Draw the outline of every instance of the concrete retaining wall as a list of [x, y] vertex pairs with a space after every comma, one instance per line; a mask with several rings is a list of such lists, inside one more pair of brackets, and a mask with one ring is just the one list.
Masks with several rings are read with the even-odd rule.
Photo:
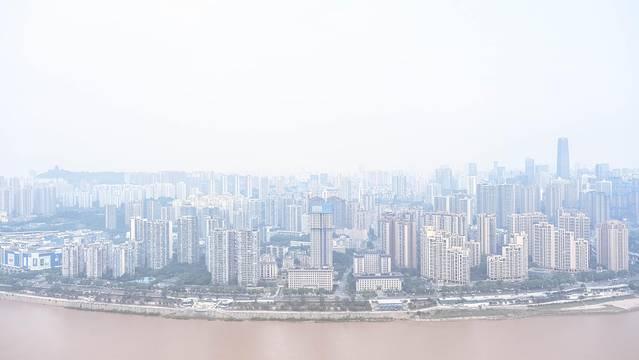
[[10, 300], [56, 306], [73, 309], [144, 315], [165, 317], [169, 318], [192, 319], [225, 320], [286, 320], [309, 321], [376, 321], [409, 319], [413, 316], [407, 312], [319, 312], [271, 311], [237, 311], [219, 310], [197, 311], [190, 308], [174, 308], [138, 305], [132, 305], [92, 302], [86, 301], [43, 297], [24, 294], [5, 292], [0, 292], [0, 300]]

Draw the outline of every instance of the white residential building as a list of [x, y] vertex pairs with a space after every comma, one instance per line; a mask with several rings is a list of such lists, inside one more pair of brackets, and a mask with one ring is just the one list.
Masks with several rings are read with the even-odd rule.
[[317, 289], [322, 289], [328, 291], [332, 291], [333, 287], [333, 268], [323, 268], [321, 269], [288, 269], [288, 287], [294, 289], [306, 288]]
[[277, 262], [275, 257], [269, 254], [263, 254], [260, 260], [260, 278], [264, 280], [272, 280], [277, 279], [279, 273], [278, 270]]
[[431, 227], [424, 227], [422, 232], [421, 241], [421, 261], [420, 268], [422, 277], [426, 278], [438, 283], [461, 285], [467, 285], [470, 281], [470, 267], [471, 261], [469, 248], [463, 244], [459, 245], [459, 237], [456, 235], [436, 230]]
[[374, 274], [386, 274], [391, 272], [391, 256], [374, 251], [369, 251], [360, 253], [354, 254], [353, 259], [353, 275]]
[[599, 226], [597, 240], [597, 260], [598, 264], [611, 271], [627, 271], [629, 268], [629, 257], [628, 228], [625, 223], [618, 221], [609, 221]]
[[389, 292], [397, 292], [402, 290], [402, 275], [397, 275], [390, 274], [386, 275], [361, 275], [355, 277], [356, 283], [356, 292], [372, 292], [376, 291]]

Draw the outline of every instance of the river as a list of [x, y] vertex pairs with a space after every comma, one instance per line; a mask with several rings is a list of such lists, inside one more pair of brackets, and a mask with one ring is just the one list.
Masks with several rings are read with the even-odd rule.
[[389, 360], [412, 359], [547, 360], [562, 359], [599, 360], [604, 359], [627, 360], [639, 360], [639, 312], [610, 315], [577, 315], [506, 320], [483, 320], [424, 322], [419, 321], [327, 323], [258, 321], [254, 322], [231, 322], [196, 320], [177, 320], [152, 317], [80, 311], [50, 306], [0, 300], [0, 359], [40, 360], [45, 359], [90, 360], [113, 359], [187, 359], [191, 360], [208, 359], [314, 360], [323, 359], [380, 359]]

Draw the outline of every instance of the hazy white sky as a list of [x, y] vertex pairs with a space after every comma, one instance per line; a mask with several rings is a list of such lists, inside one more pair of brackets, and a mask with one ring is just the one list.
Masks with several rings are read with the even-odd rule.
[[609, 162], [614, 166], [638, 166], [639, 154], [635, 147], [639, 128], [639, 2], [635, 1], [326, 1], [50, 1], [2, 0], [0, 8], [0, 174], [24, 174], [31, 169], [42, 171], [56, 165], [73, 170], [132, 170], [193, 169], [268, 173], [369, 168], [428, 170], [443, 164], [459, 167], [471, 160], [486, 166], [495, 159], [521, 168], [526, 155], [554, 165], [556, 137], [569, 136], [573, 163]]

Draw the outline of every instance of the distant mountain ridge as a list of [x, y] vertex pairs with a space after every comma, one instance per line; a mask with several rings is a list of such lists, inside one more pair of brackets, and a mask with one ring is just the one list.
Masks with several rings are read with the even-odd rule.
[[114, 184], [123, 183], [125, 179], [125, 173], [121, 172], [77, 172], [61, 169], [56, 166], [56, 167], [36, 176], [42, 179], [62, 179], [72, 184], [87, 183]]

